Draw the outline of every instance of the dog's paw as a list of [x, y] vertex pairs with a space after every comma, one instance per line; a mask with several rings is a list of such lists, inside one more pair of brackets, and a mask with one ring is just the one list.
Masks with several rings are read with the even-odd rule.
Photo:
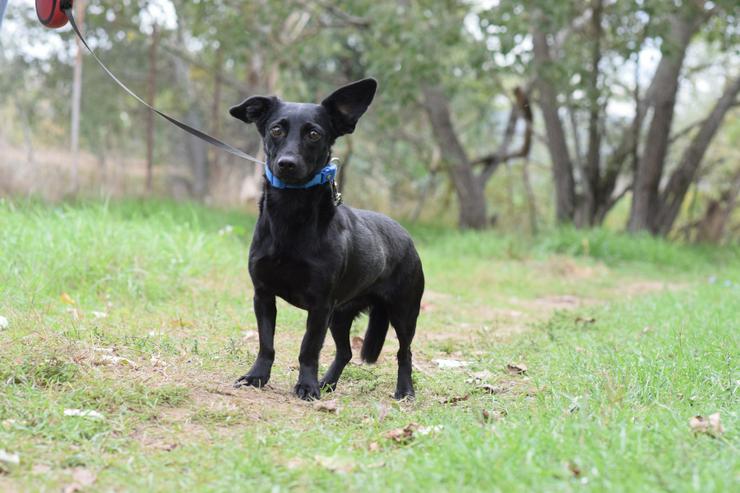
[[403, 389], [397, 389], [393, 397], [397, 400], [412, 400], [416, 397], [413, 388], [405, 388]]
[[320, 388], [318, 383], [312, 383], [298, 382], [294, 389], [295, 394], [300, 398], [307, 401], [318, 400], [320, 399]]
[[234, 382], [234, 388], [244, 387], [247, 386], [251, 386], [260, 388], [265, 386], [268, 382], [270, 378], [270, 375], [254, 375], [249, 373], [242, 376]]

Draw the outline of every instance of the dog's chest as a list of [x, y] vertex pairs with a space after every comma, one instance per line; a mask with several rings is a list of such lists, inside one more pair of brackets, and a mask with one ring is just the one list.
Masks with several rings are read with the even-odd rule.
[[252, 259], [250, 271], [254, 282], [269, 291], [295, 306], [306, 309], [316, 304], [318, 298], [317, 294], [321, 292], [322, 278], [315, 265], [310, 264], [307, 260], [292, 256], [275, 254], [257, 257]]

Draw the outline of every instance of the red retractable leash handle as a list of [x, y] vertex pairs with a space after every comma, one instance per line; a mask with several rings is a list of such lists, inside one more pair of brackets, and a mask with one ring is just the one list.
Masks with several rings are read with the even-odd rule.
[[240, 158], [259, 164], [264, 164], [264, 162], [206, 133], [178, 120], [155, 108], [149, 104], [130, 89], [112, 73], [98, 57], [86, 41], [75, 21], [73, 11], [73, 0], [36, 0], [36, 9], [39, 20], [46, 26], [50, 28], [58, 28], [64, 26], [69, 20], [74, 31], [81, 42], [100, 66], [112, 80], [131, 96], [143, 105], [181, 129], [190, 134], [222, 150]]
[[60, 28], [67, 24], [68, 19], [64, 11], [66, 9], [71, 9], [73, 5], [73, 0], [36, 0], [35, 3], [37, 16], [40, 22], [45, 26], [51, 28]]

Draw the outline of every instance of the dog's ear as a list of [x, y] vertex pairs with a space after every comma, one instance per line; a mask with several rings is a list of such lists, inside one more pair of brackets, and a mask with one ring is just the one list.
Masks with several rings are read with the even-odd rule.
[[377, 81], [372, 78], [369, 78], [351, 83], [338, 89], [320, 103], [328, 112], [338, 136], [349, 134], [353, 132], [358, 121], [365, 112], [373, 100], [377, 87]]
[[254, 96], [247, 99], [240, 104], [230, 108], [229, 113], [234, 117], [248, 123], [256, 123], [260, 129], [265, 119], [279, 102], [277, 97]]

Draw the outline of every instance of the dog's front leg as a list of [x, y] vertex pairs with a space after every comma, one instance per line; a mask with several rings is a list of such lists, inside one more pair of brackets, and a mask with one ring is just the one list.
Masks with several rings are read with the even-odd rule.
[[275, 296], [262, 293], [256, 292], [254, 298], [254, 310], [257, 320], [259, 339], [259, 350], [257, 358], [249, 372], [238, 379], [234, 385], [235, 387], [246, 386], [251, 386], [262, 387], [269, 381], [275, 354], [274, 347], [274, 337], [276, 318], [276, 311]]
[[319, 356], [328, 328], [333, 310], [329, 306], [316, 309], [311, 309], [308, 314], [306, 331], [301, 346], [299, 358], [299, 374], [298, 381], [295, 387], [295, 392], [301, 399], [312, 400], [320, 398], [320, 389], [318, 379]]

